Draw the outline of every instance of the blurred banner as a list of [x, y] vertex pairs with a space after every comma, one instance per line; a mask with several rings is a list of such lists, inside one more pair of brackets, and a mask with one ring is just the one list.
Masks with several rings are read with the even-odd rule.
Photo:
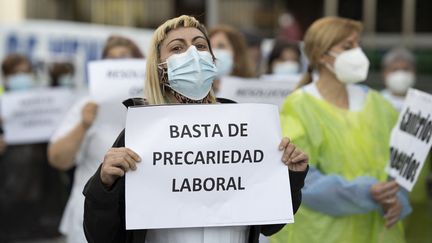
[[122, 27], [116, 27], [100, 25], [68, 22], [56, 21], [40, 21], [32, 20], [20, 23], [0, 25], [0, 58], [10, 53], [19, 53], [27, 55], [35, 66], [41, 73], [45, 73], [46, 63], [54, 61], [58, 59], [69, 59], [74, 61], [76, 70], [76, 77], [79, 88], [86, 83], [86, 62], [93, 60], [100, 59], [103, 47], [106, 40], [112, 34], [125, 36], [133, 40], [140, 48], [146, 54], [153, 30]]
[[411, 88], [407, 94], [407, 98], [400, 114], [399, 119], [391, 134], [390, 147], [390, 160], [385, 170], [404, 188], [411, 191], [417, 180], [432, 145], [432, 95]]
[[1, 110], [6, 143], [10, 145], [21, 144], [29, 144], [49, 141], [52, 134], [62, 120], [65, 114], [74, 100], [74, 94], [71, 90], [56, 88], [48, 89], [36, 89], [29, 91], [6, 92], [2, 97]]
[[243, 78], [227, 76], [221, 79], [220, 89], [216, 97], [231, 99], [239, 103], [259, 103], [274, 104], [280, 107], [287, 95], [293, 92], [301, 77], [300, 75], [289, 75], [285, 76], [275, 75], [265, 75], [259, 78]]

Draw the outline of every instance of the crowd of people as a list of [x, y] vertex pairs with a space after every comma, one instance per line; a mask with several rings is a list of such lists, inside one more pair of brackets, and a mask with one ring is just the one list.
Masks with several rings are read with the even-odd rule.
[[[432, 221], [432, 195], [428, 194], [428, 175], [430, 180], [430, 158], [426, 164], [414, 189], [411, 194], [389, 178], [384, 169], [389, 159], [389, 139], [409, 88], [414, 87], [416, 79], [416, 60], [412, 52], [402, 47], [395, 47], [383, 56], [381, 66], [383, 84], [387, 87], [380, 92], [360, 83], [367, 80], [370, 63], [360, 44], [363, 27], [361, 22], [339, 17], [326, 17], [316, 20], [305, 32], [302, 42], [281, 36], [274, 41], [272, 50], [268, 54], [254, 58], [245, 34], [231, 26], [219, 25], [208, 30], [193, 17], [183, 15], [165, 22], [155, 30], [148, 53], [143, 53], [131, 39], [116, 35], [107, 39], [100, 59], [146, 59], [145, 91], [140, 98], [125, 103], [129, 106], [142, 105], [232, 103], [217, 96], [224, 77], [258, 78], [263, 75], [298, 75], [299, 79], [296, 90], [286, 97], [280, 112], [283, 139], [279, 148], [283, 153], [282, 162], [288, 166], [295, 223], [291, 224], [139, 230], [129, 231], [125, 230], [124, 176], [128, 171], [139, 169], [140, 157], [125, 145], [124, 130], [120, 135], [107, 127], [93, 125], [98, 116], [98, 104], [92, 101], [87, 91], [81, 93], [48, 142], [22, 145], [8, 145], [4, 137], [0, 135], [0, 212], [4, 219], [0, 224], [0, 242], [28, 241], [64, 235], [67, 243], [146, 242], [230, 242], [235, 243], [267, 241], [272, 243], [293, 242], [374, 242], [378, 243], [431, 242], [432, 238], [428, 228]], [[3, 92], [16, 92], [38, 88], [31, 60], [22, 54], [11, 53], [2, 61]], [[48, 68], [51, 87], [74, 88], [74, 66], [69, 63], [54, 63]], [[206, 234], [213, 235], [212, 241], [202, 241]]]

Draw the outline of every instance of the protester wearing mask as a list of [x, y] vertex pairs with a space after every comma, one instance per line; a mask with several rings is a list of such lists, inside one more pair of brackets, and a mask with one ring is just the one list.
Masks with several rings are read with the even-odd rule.
[[[203, 242], [203, 237], [209, 237], [212, 242], [236, 243], [245, 242], [258, 242], [259, 233], [271, 234], [280, 229], [284, 225], [242, 226], [166, 229], [137, 230], [125, 231], [124, 191], [125, 183], [124, 175], [127, 171], [138, 169], [136, 163], [140, 160], [137, 154], [125, 147], [124, 130], [117, 139], [112, 149], [107, 152], [102, 164], [86, 185], [84, 192], [86, 198], [85, 205], [84, 226], [88, 242], [95, 243], [132, 243], [145, 242], [152, 243]], [[195, 18], [184, 15], [167, 21], [155, 30], [151, 44], [149, 56], [147, 60], [145, 94], [148, 104], [152, 105], [175, 104], [181, 103], [186, 104], [194, 103], [207, 104], [217, 103], [211, 89], [213, 79], [218, 75], [214, 62], [215, 58], [212, 52], [205, 28]], [[291, 162], [284, 160], [290, 170], [290, 178], [294, 211], [298, 208], [301, 198], [300, 191], [307, 168], [307, 157], [285, 138], [281, 145], [285, 152], [286, 156], [292, 158]], [[133, 99], [126, 102], [132, 105], [144, 105], [144, 100]], [[289, 156], [287, 146], [295, 151]], [[99, 222], [110, 222], [103, 225]]]
[[49, 73], [51, 80], [51, 86], [56, 87], [70, 88], [74, 88], [75, 87], [74, 76], [75, 70], [74, 65], [70, 62], [56, 62], [52, 64], [51, 65], [49, 69]]
[[[105, 151], [109, 149], [118, 132], [105, 126], [92, 126], [97, 117], [98, 106], [87, 96], [76, 102], [64, 119], [51, 139], [48, 149], [48, 156], [50, 164], [57, 169], [65, 171], [70, 169], [76, 165], [73, 183], [72, 191], [65, 209], [60, 227], [60, 232], [66, 235], [68, 243], [79, 243], [86, 242], [82, 226], [83, 220], [83, 210], [84, 198], [82, 191], [86, 182], [98, 167], [104, 155]], [[119, 36], [111, 36], [107, 41], [102, 54], [102, 59], [135, 58], [145, 58], [137, 46], [129, 39]]]
[[10, 91], [27, 90], [31, 89], [31, 88], [35, 87], [35, 82], [30, 61], [24, 56], [19, 54], [11, 54], [4, 59], [2, 66], [2, 68], [5, 85], [6, 90]]
[[[273, 243], [290, 241], [294, 242], [323, 243], [327, 242], [374, 243], [392, 243], [405, 242], [403, 229], [399, 220], [405, 217], [411, 210], [407, 196], [394, 181], [390, 181], [384, 169], [389, 159], [389, 140], [391, 131], [396, 122], [398, 114], [388, 102], [377, 92], [356, 83], [366, 80], [370, 62], [358, 44], [362, 28], [361, 22], [337, 17], [325, 17], [314, 22], [307, 31], [304, 38], [304, 51], [310, 63], [308, 70], [300, 84], [300, 88], [287, 97], [281, 109], [281, 121], [283, 134], [291, 136], [293, 142], [310, 155], [311, 166], [303, 190], [303, 204], [296, 215], [295, 224], [288, 225], [271, 239]], [[314, 84], [311, 77], [314, 70], [320, 75]]]
[[382, 95], [389, 100], [398, 111], [400, 111], [404, 102], [408, 89], [414, 86], [416, 78], [415, 65], [415, 58], [413, 54], [407, 50], [402, 48], [398, 48], [390, 51], [383, 57], [382, 66], [382, 74], [385, 83], [386, 89], [382, 91]]
[[245, 78], [253, 78], [255, 75], [251, 59], [248, 54], [246, 42], [241, 33], [237, 30], [229, 26], [222, 25], [212, 28], [209, 33], [210, 40], [216, 60], [216, 65], [218, 70], [217, 77], [213, 85], [215, 92], [219, 90], [220, 81], [219, 79], [224, 76], [233, 76]]
[[[46, 239], [59, 236], [58, 230], [58, 226], [63, 208], [66, 202], [67, 193], [61, 178], [62, 174], [55, 170], [48, 165], [46, 152], [47, 146], [47, 142], [9, 145], [7, 147], [2, 133], [0, 140], [1, 153], [0, 158], [0, 215], [4, 218], [0, 222], [0, 242], [9, 242], [13, 241], [28, 242], [32, 242], [37, 239]], [[22, 92], [29, 91], [35, 87], [35, 81], [32, 66], [28, 58], [19, 54], [10, 54], [4, 60], [2, 64], [3, 79], [5, 82], [6, 92]]]
[[[382, 75], [387, 88], [380, 93], [400, 112], [402, 109], [408, 89], [414, 86], [416, 78], [416, 61], [413, 53], [403, 48], [394, 48], [384, 55], [382, 62]], [[432, 232], [428, 229], [432, 223], [432, 196], [428, 195], [428, 177], [431, 178], [431, 157], [430, 153], [425, 163], [415, 185], [410, 193], [410, 201], [414, 212], [404, 220], [404, 225], [407, 242], [428, 242], [432, 237]]]
[[282, 75], [289, 75], [298, 74], [300, 71], [300, 56], [301, 54], [298, 45], [284, 40], [277, 40], [274, 45], [272, 50], [268, 58], [267, 67], [267, 74]]

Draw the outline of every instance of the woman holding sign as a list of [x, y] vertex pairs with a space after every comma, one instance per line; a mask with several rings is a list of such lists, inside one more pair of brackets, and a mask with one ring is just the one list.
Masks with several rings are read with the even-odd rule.
[[[391, 131], [397, 120], [397, 113], [381, 95], [365, 86], [354, 84], [365, 80], [368, 72], [369, 62], [359, 45], [359, 40], [362, 29], [361, 23], [353, 20], [335, 17], [327, 17], [315, 21], [306, 33], [304, 40], [305, 53], [310, 61], [310, 65], [299, 89], [287, 98], [281, 110], [282, 127], [284, 135], [290, 135], [295, 143], [310, 155], [312, 163], [311, 170], [306, 179], [306, 187], [302, 190], [304, 197], [304, 203], [296, 217], [296, 223], [285, 228], [272, 238], [273, 242], [287, 242], [287, 239], [294, 242], [373, 242], [390, 243], [405, 242], [402, 226], [398, 221], [411, 211], [407, 197], [394, 181], [389, 182], [384, 169], [389, 159], [389, 140]], [[319, 72], [319, 80], [312, 83], [312, 70]]]
[[[198, 228], [162, 229], [125, 231], [125, 181], [124, 176], [128, 171], [140, 169], [138, 165], [140, 158], [135, 152], [125, 146], [124, 131], [118, 138], [113, 147], [106, 154], [103, 162], [95, 174], [88, 182], [84, 190], [84, 194], [86, 198], [85, 206], [84, 225], [87, 239], [89, 243], [128, 242], [147, 242], [151, 243], [160, 242], [231, 242], [235, 243], [258, 242], [259, 233], [267, 235], [275, 234], [284, 225], [241, 226]], [[205, 29], [195, 18], [187, 16], [181, 16], [167, 21], [155, 31], [151, 45], [147, 63], [146, 82], [146, 97], [151, 105], [187, 103], [211, 104], [217, 102], [211, 90], [213, 80], [216, 76], [216, 70], [209, 40]], [[294, 146], [288, 139], [284, 138], [280, 144], [279, 150], [284, 151], [282, 160], [289, 168], [293, 207], [294, 213], [299, 206], [301, 199], [301, 190], [308, 166], [308, 157]], [[144, 104], [143, 100], [131, 100], [129, 105], [140, 105]]]
[[[48, 149], [48, 158], [51, 165], [60, 170], [69, 170], [75, 166], [75, 169], [71, 194], [64, 212], [60, 226], [60, 232], [67, 236], [67, 243], [78, 243], [85, 242], [85, 238], [82, 226], [83, 218], [83, 205], [84, 199], [82, 191], [86, 182], [100, 163], [100, 159], [104, 157], [104, 152], [112, 146], [112, 141], [117, 135], [118, 131], [113, 131], [114, 129], [101, 123], [96, 126], [93, 125], [98, 115], [98, 105], [86, 96], [76, 102], [69, 112], [52, 137]], [[108, 39], [102, 52], [102, 59], [144, 58], [144, 56], [136, 45], [130, 39], [120, 36], [111, 36]]]

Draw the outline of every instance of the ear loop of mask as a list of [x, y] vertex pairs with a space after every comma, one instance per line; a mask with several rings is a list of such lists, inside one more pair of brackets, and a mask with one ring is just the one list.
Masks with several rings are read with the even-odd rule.
[[[333, 68], [329, 63], [325, 62], [324, 61], [324, 66], [328, 69], [334, 74], [335, 74], [334, 66]], [[327, 55], [331, 56], [336, 59], [338, 55], [333, 52], [329, 51], [328, 51], [324, 54]]]
[[167, 67], [162, 66], [167, 63], [165, 62], [163, 63], [159, 63], [158, 66], [158, 74], [160, 81], [160, 88], [162, 92], [162, 95], [165, 96], [166, 90], [166, 88], [170, 88], [168, 80], [168, 76]]

